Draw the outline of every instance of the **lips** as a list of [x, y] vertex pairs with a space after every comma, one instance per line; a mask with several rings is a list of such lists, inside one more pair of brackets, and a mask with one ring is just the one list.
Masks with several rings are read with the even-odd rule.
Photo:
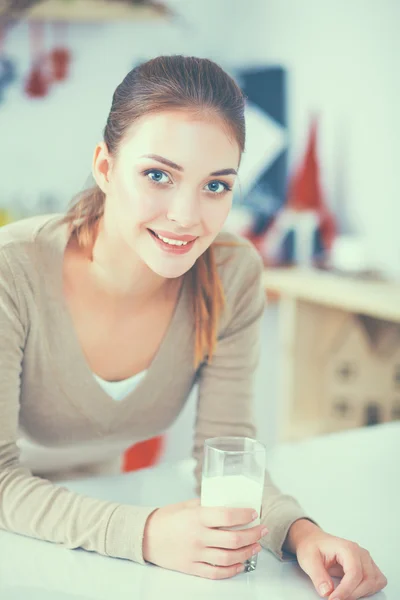
[[[174, 255], [179, 255], [188, 253], [192, 248], [196, 242], [197, 237], [191, 236], [181, 236], [169, 237], [168, 239], [184, 242], [183, 245], [170, 244], [166, 242], [159, 238], [157, 234], [153, 230], [149, 229], [148, 230], [151, 237], [158, 246], [160, 248], [166, 253]], [[188, 238], [190, 239], [185, 240], [184, 237]], [[158, 234], [162, 236], [162, 233]]]

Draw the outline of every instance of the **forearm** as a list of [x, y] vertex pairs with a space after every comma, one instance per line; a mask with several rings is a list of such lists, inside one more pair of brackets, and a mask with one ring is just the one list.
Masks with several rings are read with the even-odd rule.
[[155, 508], [140, 506], [124, 505], [77, 494], [60, 485], [56, 485], [42, 478], [32, 476], [29, 471], [16, 462], [16, 445], [0, 445], [0, 529], [59, 544], [72, 549], [79, 548], [118, 558], [126, 558], [143, 564], [142, 547], [143, 532], [147, 517]]

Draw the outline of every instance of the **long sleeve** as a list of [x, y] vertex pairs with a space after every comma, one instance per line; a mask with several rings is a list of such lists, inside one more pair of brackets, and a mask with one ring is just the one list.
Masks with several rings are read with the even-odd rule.
[[129, 559], [143, 564], [142, 543], [145, 522], [155, 507], [124, 505], [95, 499], [74, 493], [41, 478], [32, 476], [31, 472], [19, 463], [20, 452], [17, 443], [21, 380], [23, 373], [24, 348], [29, 329], [26, 309], [19, 300], [11, 269], [3, 250], [0, 254], [0, 529], [63, 545], [69, 548], [79, 548], [105, 555]]
[[[200, 493], [203, 456], [203, 446], [205, 439], [220, 436], [237, 436], [256, 437], [256, 430], [253, 420], [253, 386], [255, 370], [259, 359], [260, 333], [260, 322], [264, 311], [265, 297], [261, 283], [262, 264], [258, 256], [249, 251], [251, 260], [247, 261], [246, 268], [237, 268], [234, 280], [237, 290], [232, 299], [232, 294], [226, 294], [231, 303], [227, 307], [230, 317], [228, 323], [222, 330], [216, 351], [211, 363], [202, 367], [199, 376], [199, 396], [195, 429], [194, 454], [196, 465], [197, 492]], [[293, 522], [301, 518], [308, 518], [295, 499], [280, 492], [266, 471], [262, 513], [262, 521], [268, 527], [269, 532], [262, 541], [263, 547], [271, 551], [280, 559], [292, 558], [281, 551], [289, 529]]]

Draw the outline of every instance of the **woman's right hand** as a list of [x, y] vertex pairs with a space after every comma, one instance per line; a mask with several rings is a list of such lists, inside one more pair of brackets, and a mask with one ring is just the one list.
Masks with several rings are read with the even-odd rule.
[[167, 506], [158, 509], [149, 516], [145, 527], [143, 545], [143, 556], [146, 561], [164, 568], [211, 579], [223, 579], [232, 577], [243, 570], [243, 563], [252, 556], [260, 551], [261, 547], [258, 542], [267, 532], [265, 526], [259, 525], [250, 528], [227, 531], [219, 528], [247, 526], [255, 519], [252, 509], [232, 508], [220, 508], [200, 507], [200, 501], [196, 499], [181, 503]]

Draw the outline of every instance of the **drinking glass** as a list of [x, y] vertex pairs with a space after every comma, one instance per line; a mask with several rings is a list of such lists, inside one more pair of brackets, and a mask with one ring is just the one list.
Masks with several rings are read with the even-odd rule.
[[[244, 437], [218, 437], [207, 439], [204, 444], [204, 457], [202, 477], [201, 506], [213, 507], [252, 508], [260, 515], [262, 503], [266, 463], [266, 447], [255, 439]], [[245, 572], [255, 571], [257, 563], [257, 553], [244, 563]], [[255, 526], [261, 522], [259, 517], [247, 525], [232, 527], [228, 529], [244, 529]]]

